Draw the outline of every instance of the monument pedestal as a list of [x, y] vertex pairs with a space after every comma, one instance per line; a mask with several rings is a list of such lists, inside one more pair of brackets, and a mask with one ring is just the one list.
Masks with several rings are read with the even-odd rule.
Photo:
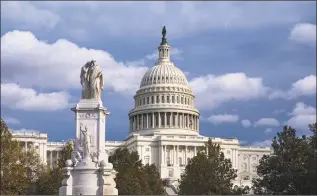
[[116, 185], [114, 180], [116, 173], [111, 163], [108, 163], [108, 155], [105, 150], [105, 129], [106, 117], [109, 113], [106, 108], [103, 107], [101, 102], [95, 99], [83, 99], [71, 110], [75, 112], [76, 120], [76, 136], [74, 150], [72, 153], [72, 160], [67, 160], [65, 169], [63, 167], [63, 178], [62, 185], [59, 190], [59, 195], [118, 195], [118, 191], [115, 187]]

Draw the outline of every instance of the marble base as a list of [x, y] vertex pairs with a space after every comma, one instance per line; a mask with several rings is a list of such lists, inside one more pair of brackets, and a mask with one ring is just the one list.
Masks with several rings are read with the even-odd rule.
[[65, 167], [63, 170], [63, 174], [64, 178], [62, 183], [62, 187], [60, 187], [59, 191], [59, 195], [118, 195], [118, 191], [115, 187], [116, 185], [114, 180], [116, 172], [114, 170], [111, 163], [105, 165], [107, 166], [100, 167], [96, 167], [92, 165], [79, 165], [75, 167]]

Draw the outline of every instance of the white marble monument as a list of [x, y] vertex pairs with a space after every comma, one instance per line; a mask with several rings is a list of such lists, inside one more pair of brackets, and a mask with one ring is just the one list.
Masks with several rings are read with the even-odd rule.
[[104, 143], [105, 137], [105, 129], [106, 117], [109, 113], [105, 107], [103, 107], [101, 99], [101, 94], [104, 85], [102, 72], [100, 67], [93, 60], [85, 64], [82, 68], [80, 76], [82, 87], [82, 97], [78, 104], [71, 110], [75, 112], [76, 130], [76, 138], [74, 141], [74, 150], [71, 159], [66, 161], [66, 166], [63, 170], [63, 178], [62, 185], [59, 190], [59, 195], [118, 195], [118, 191], [115, 187], [116, 185], [114, 180], [116, 173], [113, 168], [112, 164], [108, 162], [108, 155], [106, 152]]

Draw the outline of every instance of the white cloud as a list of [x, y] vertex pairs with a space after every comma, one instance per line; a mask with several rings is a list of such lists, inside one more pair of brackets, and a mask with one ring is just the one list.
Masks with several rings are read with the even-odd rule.
[[21, 27], [27, 28], [28, 27], [43, 28], [41, 27], [50, 28], [54, 28], [58, 23], [61, 20], [59, 16], [48, 9], [42, 9], [33, 5], [33, 4], [29, 2], [7, 1], [1, 1], [1, 16], [2, 20], [7, 20], [11, 22], [9, 23], [15, 23]]
[[291, 118], [286, 122], [286, 124], [297, 129], [302, 130], [308, 130], [308, 125], [316, 122], [316, 108], [307, 105], [301, 102], [297, 102], [295, 106], [292, 112], [293, 113], [290, 113]]
[[[304, 2], [243, 2], [245, 3], [235, 2], [132, 2], [61, 2], [53, 1], [51, 2], [30, 2], [26, 3], [18, 2], [20, 10], [27, 10], [25, 7], [32, 5], [38, 10], [49, 10], [64, 20], [59, 26], [60, 31], [76, 36], [72, 31], [80, 32], [80, 36], [84, 34], [93, 37], [97, 34], [104, 36], [149, 36], [156, 35], [163, 25], [167, 25], [168, 33], [174, 36], [185, 36], [191, 33], [218, 28], [222, 29], [235, 28], [254, 28], [263, 26], [296, 23], [302, 18], [308, 15], [306, 7], [311, 4]], [[13, 15], [17, 13], [21, 21], [29, 17], [28, 22], [32, 18], [26, 14], [35, 15], [27, 11], [24, 15], [23, 12], [9, 9], [7, 4], [2, 4], [2, 10], [6, 10], [11, 11]], [[43, 13], [39, 18], [47, 16]], [[42, 20], [35, 17], [34, 20]], [[98, 32], [93, 30], [98, 28]]]
[[316, 97], [316, 75], [310, 75], [293, 83], [291, 89], [287, 90], [289, 91], [277, 90], [272, 90], [269, 95], [269, 99], [283, 98], [284, 99], [288, 100], [296, 98], [302, 96], [308, 96], [315, 95]]
[[148, 68], [146, 67], [137, 67], [134, 65], [127, 66], [120, 62], [116, 62], [110, 54], [104, 51], [84, 48], [80, 48], [75, 44], [69, 41], [62, 39], [57, 40], [55, 43], [51, 44], [39, 40], [30, 32], [13, 31], [7, 33], [1, 37], [1, 60], [3, 77], [2, 80], [9, 82], [17, 82], [27, 87], [31, 86], [58, 89], [80, 88], [79, 77], [81, 66], [92, 59], [96, 60], [103, 70], [104, 74], [105, 86], [117, 92], [130, 93], [134, 93], [139, 86], [140, 80]]
[[11, 117], [4, 117], [3, 120], [4, 120], [6, 124], [10, 124], [15, 125], [20, 124], [20, 121], [18, 119]]
[[309, 75], [304, 78], [299, 80], [292, 84], [292, 87], [290, 91], [289, 92], [290, 97], [296, 97], [306, 95], [316, 95], [316, 75]]
[[215, 124], [232, 123], [234, 123], [238, 121], [239, 120], [239, 116], [237, 115], [224, 114], [222, 115], [213, 115], [207, 118], [209, 119], [207, 119], [210, 123]]
[[251, 126], [251, 122], [247, 119], [245, 119], [241, 121], [242, 126], [246, 128]]
[[272, 128], [266, 128], [264, 132], [267, 134], [271, 133], [273, 131]]
[[252, 146], [259, 147], [271, 147], [272, 141], [273, 140], [266, 140], [262, 141], [256, 141], [252, 143]]
[[263, 126], [273, 126], [277, 127], [280, 126], [280, 123], [278, 122], [279, 121], [273, 118], [262, 118], [258, 120], [259, 121], [254, 122], [254, 127]]
[[316, 46], [316, 26], [315, 24], [305, 23], [298, 23], [300, 24], [296, 24], [291, 31], [290, 35], [290, 39], [300, 43], [308, 44]]
[[205, 109], [212, 108], [224, 102], [232, 100], [240, 100], [242, 101], [259, 98], [265, 96], [268, 88], [264, 86], [261, 78], [255, 78], [249, 77], [244, 73], [228, 73], [230, 74], [220, 75], [221, 76], [208, 75], [195, 78], [189, 82], [192, 87], [196, 97], [196, 104], [198, 108]]
[[68, 93], [64, 91], [59, 92], [47, 93], [37, 93], [34, 89], [28, 88], [22, 88], [18, 85], [13, 83], [5, 83], [1, 85], [1, 104], [14, 109], [18, 109], [30, 111], [53, 111], [63, 109], [69, 107], [68, 101], [69, 97]]

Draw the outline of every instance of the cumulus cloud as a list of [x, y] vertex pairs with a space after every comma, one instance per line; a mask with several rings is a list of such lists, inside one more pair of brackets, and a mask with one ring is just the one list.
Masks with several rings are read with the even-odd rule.
[[217, 124], [230, 123], [234, 123], [238, 121], [239, 120], [239, 116], [237, 115], [225, 114], [221, 114], [223, 115], [213, 115], [209, 117], [208, 117], [207, 121], [211, 123], [217, 125]]
[[315, 95], [316, 97], [316, 75], [310, 75], [293, 83], [291, 88], [287, 91], [279, 90], [272, 90], [269, 95], [269, 99], [272, 99], [281, 98], [289, 100], [292, 99], [302, 96], [308, 96]]
[[18, 119], [11, 117], [4, 117], [3, 120], [4, 120], [6, 124], [10, 124], [15, 125], [20, 124], [20, 121]]
[[262, 118], [258, 120], [259, 121], [254, 122], [254, 127], [263, 126], [273, 126], [277, 127], [281, 125], [280, 124], [279, 121], [273, 118]]
[[249, 77], [244, 73], [228, 73], [230, 74], [220, 75], [221, 76], [208, 75], [195, 78], [189, 82], [193, 90], [196, 95], [196, 103], [197, 107], [204, 109], [211, 108], [215, 107], [223, 102], [234, 100], [242, 101], [259, 98], [265, 96], [267, 92], [268, 88], [264, 86], [261, 78], [255, 78]]
[[8, 1], [1, 1], [1, 16], [2, 20], [6, 20], [10, 22], [10, 23], [14, 23], [18, 25], [20, 25], [20, 27], [28, 28], [29, 27], [42, 28], [42, 27], [51, 29], [55, 27], [61, 19], [60, 19], [59, 15], [53, 12], [48, 8], [47, 9], [36, 6], [30, 2]]
[[247, 119], [245, 119], [241, 121], [242, 126], [246, 128], [251, 126], [253, 124]]
[[294, 41], [305, 44], [307, 44], [315, 46], [316, 44], [316, 26], [315, 24], [305, 23], [299, 23], [294, 26], [290, 33], [290, 37], [289, 38]]
[[79, 77], [81, 66], [92, 59], [96, 60], [104, 72], [105, 87], [117, 92], [132, 93], [138, 88], [141, 78], [147, 70], [147, 67], [138, 67], [134, 65], [126, 65], [120, 62], [116, 62], [112, 56], [106, 51], [85, 48], [77, 46], [76, 44], [64, 39], [59, 39], [54, 43], [50, 44], [44, 41], [38, 40], [31, 32], [15, 31], [7, 33], [1, 37], [1, 50], [2, 80], [9, 82], [17, 82], [27, 87], [33, 86], [56, 89], [80, 88], [80, 84]]
[[252, 146], [259, 147], [271, 147], [272, 141], [273, 140], [266, 140], [262, 141], [256, 141], [252, 143]]
[[289, 115], [292, 117], [285, 123], [288, 125], [300, 130], [308, 130], [308, 125], [316, 122], [316, 108], [307, 105], [302, 102], [298, 102], [293, 109], [293, 110]]
[[63, 109], [69, 107], [68, 101], [70, 97], [68, 93], [64, 91], [49, 93], [37, 93], [34, 89], [28, 88], [23, 88], [18, 85], [14, 83], [5, 83], [1, 85], [1, 104], [13, 109], [17, 109], [29, 111], [53, 111]]

